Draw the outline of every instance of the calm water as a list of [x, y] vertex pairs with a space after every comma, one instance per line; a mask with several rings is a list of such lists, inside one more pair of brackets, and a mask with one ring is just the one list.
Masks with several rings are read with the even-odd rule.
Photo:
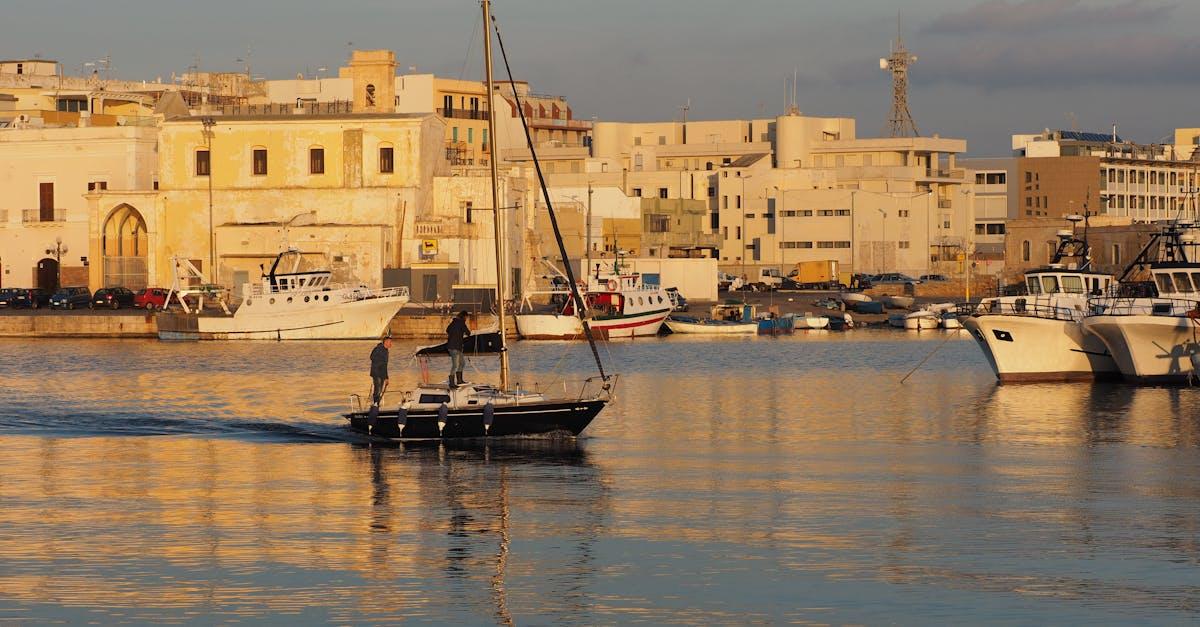
[[[368, 446], [340, 425], [347, 392], [365, 388], [369, 343], [166, 344], [150, 341], [0, 341], [0, 621], [197, 622], [392, 621], [543, 624], [814, 622], [912, 623], [1011, 622], [1196, 622], [1200, 615], [1200, 390], [1079, 385], [998, 386], [972, 341], [861, 331], [783, 339], [696, 341], [677, 338], [610, 345], [606, 352], [622, 375], [618, 399], [577, 442], [530, 440], [470, 447]], [[585, 346], [517, 344], [518, 381], [589, 374]], [[411, 344], [393, 348], [393, 386], [412, 381]], [[904, 385], [898, 379], [936, 348], [934, 356]]]

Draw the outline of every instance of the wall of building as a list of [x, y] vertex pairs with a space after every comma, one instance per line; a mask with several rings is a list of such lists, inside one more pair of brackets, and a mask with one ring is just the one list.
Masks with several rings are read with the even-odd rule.
[[[89, 185], [115, 190], [147, 189], [151, 187], [157, 162], [155, 129], [139, 127], [0, 129], [0, 178], [0, 273], [0, 285], [7, 287], [38, 287], [37, 265], [49, 257], [45, 250], [56, 248], [59, 239], [68, 250], [61, 262], [63, 285], [88, 285], [86, 264], [98, 265], [101, 259], [89, 252], [89, 218], [88, 203]], [[53, 185], [53, 210], [45, 214], [39, 210], [41, 184]]]

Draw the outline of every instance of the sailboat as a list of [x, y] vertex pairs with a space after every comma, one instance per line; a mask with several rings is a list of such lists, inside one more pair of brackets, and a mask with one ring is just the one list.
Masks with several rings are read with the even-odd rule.
[[[503, 224], [500, 214], [497, 161], [489, 158], [494, 218], [498, 332], [496, 338], [500, 366], [498, 385], [469, 383], [459, 384], [422, 382], [412, 389], [399, 392], [401, 398], [390, 408], [387, 393], [375, 405], [358, 395], [351, 395], [351, 411], [344, 415], [352, 429], [374, 437], [391, 439], [468, 438], [554, 434], [579, 435], [612, 399], [618, 375], [605, 373], [589, 322], [585, 318], [582, 323], [599, 374], [572, 385], [562, 381], [546, 388], [535, 385], [528, 389], [511, 386], [509, 379], [509, 356], [505, 346], [506, 316], [506, 291], [503, 270], [505, 258]], [[560, 253], [567, 260], [567, 254], [519, 95], [513, 93]], [[489, 0], [482, 0], [486, 81], [489, 96], [494, 96], [491, 38], [493, 27], [511, 81], [512, 76], [498, 28], [492, 18]], [[565, 269], [573, 300], [579, 311], [584, 309], [584, 301], [569, 262]], [[495, 107], [488, 106], [489, 136], [495, 137]]]

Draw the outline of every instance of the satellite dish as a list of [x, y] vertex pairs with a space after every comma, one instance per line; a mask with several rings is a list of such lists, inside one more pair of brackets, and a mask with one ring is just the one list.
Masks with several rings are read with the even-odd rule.
[[880, 58], [879, 61], [879, 66], [881, 70], [886, 70], [888, 65], [888, 61], [884, 58]]

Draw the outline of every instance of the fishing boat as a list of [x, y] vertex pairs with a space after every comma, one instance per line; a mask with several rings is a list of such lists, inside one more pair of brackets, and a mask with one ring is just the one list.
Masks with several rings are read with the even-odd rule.
[[[166, 302], [180, 306], [176, 311], [164, 311], [156, 316], [158, 337], [163, 340], [303, 340], [326, 339], [374, 339], [381, 336], [397, 313], [409, 300], [408, 287], [372, 289], [362, 285], [340, 285], [332, 282], [332, 271], [323, 267], [312, 267], [312, 262], [296, 248], [288, 248], [277, 255], [269, 269], [264, 270], [258, 282], [244, 284], [240, 303], [232, 306], [224, 299], [224, 290], [208, 283], [206, 278], [187, 258], [173, 257], [173, 284]], [[217, 311], [203, 306], [206, 299], [215, 302]]]
[[[640, 274], [625, 272], [619, 257], [612, 261], [608, 271], [598, 270], [589, 277], [583, 292], [585, 307], [580, 316], [564, 280], [554, 290], [528, 290], [522, 304], [522, 311], [515, 315], [516, 327], [520, 338], [530, 340], [564, 340], [579, 339], [584, 336], [583, 318], [588, 318], [594, 336], [604, 339], [656, 336], [673, 308], [668, 293], [656, 285], [645, 285]], [[553, 309], [548, 312], [533, 311], [531, 295], [550, 294]]]
[[[380, 399], [365, 399], [356, 394], [351, 396], [351, 410], [344, 416], [352, 429], [376, 438], [399, 439], [447, 439], [552, 434], [579, 435], [611, 400], [617, 376], [606, 373], [587, 320], [583, 319], [582, 326], [599, 374], [576, 383], [560, 382], [545, 385], [513, 386], [509, 379], [509, 354], [505, 346], [506, 313], [504, 221], [493, 212], [497, 292], [497, 332], [495, 337], [499, 366], [499, 384], [475, 383], [460, 384], [423, 382], [399, 394], [399, 400], [384, 393]], [[514, 94], [516, 105], [560, 253], [564, 260], [568, 257], [519, 94]], [[503, 43], [490, 11], [490, 0], [482, 0], [485, 66], [488, 94], [495, 93], [491, 51], [493, 30], [503, 55]], [[501, 207], [496, 159], [489, 162], [493, 208]], [[584, 307], [584, 300], [568, 262], [566, 272], [572, 299], [580, 310]], [[495, 138], [495, 115], [493, 107], [488, 107], [488, 133]]]
[[1146, 286], [1147, 296], [1120, 292], [1091, 299], [1081, 326], [1085, 333], [1102, 341], [1124, 379], [1137, 382], [1168, 383], [1192, 382], [1200, 373], [1200, 259], [1197, 255], [1199, 229], [1192, 222], [1180, 220], [1167, 225], [1151, 239], [1121, 276], [1123, 288], [1137, 269], [1148, 270], [1152, 283]]
[[1100, 294], [1116, 284], [1111, 275], [1091, 270], [1090, 248], [1086, 240], [1086, 215], [1066, 218], [1074, 225], [1084, 222], [1084, 235], [1077, 238], [1074, 227], [1058, 231], [1058, 245], [1049, 265], [1025, 272], [1022, 285], [1023, 294], [986, 298], [975, 304], [966, 304], [959, 308], [959, 320], [977, 342], [1000, 382], [1082, 380], [1111, 378], [1120, 375], [1117, 366], [1108, 350], [1098, 337], [1085, 332], [1081, 324], [1088, 309], [1088, 294]]

